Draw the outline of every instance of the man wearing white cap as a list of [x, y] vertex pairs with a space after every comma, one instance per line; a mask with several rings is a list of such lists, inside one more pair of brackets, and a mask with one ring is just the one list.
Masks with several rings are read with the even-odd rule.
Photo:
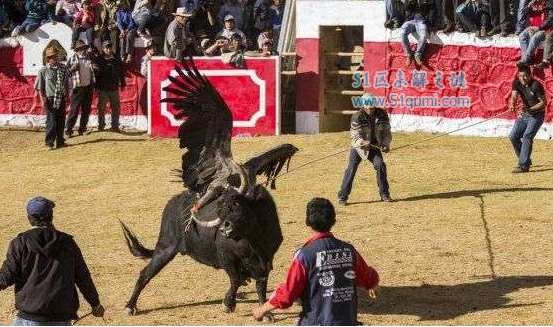
[[218, 13], [217, 18], [219, 24], [224, 25], [224, 18], [228, 15], [232, 15], [235, 20], [235, 27], [240, 30], [244, 30], [244, 16], [245, 8], [243, 4], [237, 0], [227, 0], [220, 9]]
[[338, 200], [341, 205], [347, 205], [347, 201], [352, 188], [353, 181], [359, 164], [363, 158], [370, 161], [375, 169], [380, 196], [382, 201], [391, 202], [387, 177], [386, 165], [381, 152], [388, 152], [392, 138], [389, 119], [387, 112], [380, 108], [376, 108], [375, 103], [375, 98], [371, 93], [366, 93], [362, 96], [364, 107], [352, 116], [350, 130], [351, 142], [352, 148], [350, 152], [348, 167], [346, 169], [340, 190], [338, 194]]
[[247, 48], [247, 39], [244, 33], [235, 26], [235, 19], [233, 15], [226, 15], [224, 19], [224, 28], [218, 33], [216, 37], [222, 36], [230, 40], [233, 34], [237, 34], [241, 37], [243, 46]]
[[165, 37], [164, 50], [164, 55], [169, 58], [181, 59], [183, 55], [187, 55], [190, 48], [194, 46], [193, 36], [188, 26], [187, 21], [192, 14], [184, 7], [179, 7], [173, 14], [175, 18], [168, 26]]

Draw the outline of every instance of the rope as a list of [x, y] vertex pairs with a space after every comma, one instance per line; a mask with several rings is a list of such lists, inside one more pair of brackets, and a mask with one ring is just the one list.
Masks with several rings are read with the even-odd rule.
[[[459, 131], [470, 128], [501, 116], [511, 111], [510, 110], [506, 110], [489, 118], [483, 120], [457, 129], [446, 133], [433, 136], [422, 140], [407, 144], [403, 145], [392, 150], [389, 152], [394, 152], [409, 147], [430, 141], [441, 137], [446, 136]], [[274, 180], [292, 172], [300, 169], [304, 167], [323, 160], [337, 155], [346, 152], [365, 146], [366, 145], [361, 145], [363, 146], [352, 147], [332, 153], [316, 159], [312, 160], [293, 168], [272, 178], [260, 184], [268, 185]], [[369, 145], [374, 148], [382, 151], [382, 148], [372, 144]]]

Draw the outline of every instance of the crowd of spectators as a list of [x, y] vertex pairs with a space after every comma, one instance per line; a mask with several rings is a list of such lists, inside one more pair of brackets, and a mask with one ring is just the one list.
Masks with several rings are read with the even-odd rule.
[[[470, 33], [475, 33], [476, 38], [487, 38], [498, 34], [502, 37], [506, 37], [511, 34], [515, 34], [519, 39], [521, 51], [521, 64], [534, 65], [540, 69], [548, 67], [553, 51], [553, 0], [409, 0], [386, 0], [386, 28], [401, 28], [402, 42], [404, 51], [406, 55], [406, 66], [410, 66], [414, 60], [417, 66], [422, 66], [424, 47], [431, 31], [441, 31], [447, 34], [455, 31]], [[535, 52], [543, 41], [545, 50], [542, 62], [538, 63], [534, 62]], [[412, 33], [417, 39], [416, 50], [412, 50], [408, 37]]]
[[0, 37], [14, 37], [31, 32], [48, 22], [65, 24], [73, 28], [72, 48], [80, 38], [90, 46], [89, 51], [102, 52], [102, 44], [109, 40], [113, 51], [123, 64], [129, 64], [133, 61], [132, 52], [136, 37], [147, 39], [149, 58], [157, 51], [170, 58], [179, 59], [189, 54], [197, 56], [226, 56], [230, 63], [240, 65], [244, 55], [263, 56], [274, 54], [280, 29], [284, 4], [282, 0], [0, 0]]

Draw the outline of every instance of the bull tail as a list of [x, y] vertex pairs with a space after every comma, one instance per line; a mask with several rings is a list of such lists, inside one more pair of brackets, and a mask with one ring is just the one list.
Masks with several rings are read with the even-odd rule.
[[122, 228], [126, 243], [132, 255], [139, 258], [144, 259], [152, 259], [154, 251], [146, 248], [141, 244], [137, 238], [128, 228], [121, 220], [119, 220]]

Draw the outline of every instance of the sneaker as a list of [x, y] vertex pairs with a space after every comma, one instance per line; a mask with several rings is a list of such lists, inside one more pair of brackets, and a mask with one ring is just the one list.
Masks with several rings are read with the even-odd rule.
[[111, 129], [110, 127], [110, 132], [116, 133], [120, 133], [121, 132], [119, 128], [117, 127], [112, 127]]
[[516, 167], [512, 172], [514, 174], [525, 173], [529, 171], [529, 169], [524, 169], [520, 167]]
[[389, 29], [392, 28], [392, 27], [394, 23], [392, 20], [388, 20], [384, 23], [384, 27]]
[[342, 206], [347, 206], [347, 200], [343, 199], [339, 199], [338, 204]]
[[61, 148], [67, 147], [67, 144], [65, 143], [59, 143], [61, 144], [57, 144], [56, 149], [60, 149]]
[[392, 27], [394, 29], [400, 28], [401, 26], [401, 25], [398, 21], [394, 21]]
[[53, 144], [49, 143], [46, 143], [45, 146], [46, 148], [47, 146], [48, 150], [53, 150], [54, 148], [54, 144], [52, 143]]
[[73, 131], [71, 130], [67, 130], [65, 133], [65, 134], [68, 138], [72, 138], [73, 136]]
[[386, 202], [393, 202], [393, 199], [388, 195], [384, 195], [386, 196], [381, 196], [381, 201]]

